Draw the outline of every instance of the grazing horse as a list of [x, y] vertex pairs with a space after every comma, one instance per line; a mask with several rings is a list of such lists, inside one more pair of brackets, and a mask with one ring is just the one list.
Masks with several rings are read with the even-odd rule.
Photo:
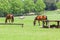
[[11, 14], [7, 14], [6, 17], [5, 22], [6, 24], [8, 19], [9, 20], [9, 24], [11, 20], [12, 24], [14, 21], [14, 16]]
[[[47, 16], [43, 15], [39, 15], [35, 17], [34, 22], [34, 27], [36, 23], [36, 19], [38, 22], [40, 27], [40, 21], [47, 20]], [[47, 26], [47, 21], [46, 24]], [[44, 21], [44, 23], [45, 23], [45, 22]]]

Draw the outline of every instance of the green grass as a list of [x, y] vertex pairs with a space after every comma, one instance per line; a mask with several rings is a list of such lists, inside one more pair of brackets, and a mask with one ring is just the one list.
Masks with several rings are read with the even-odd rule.
[[[38, 22], [35, 27], [34, 25], [33, 27], [33, 21], [35, 17], [36, 16], [25, 16], [25, 19], [22, 20], [18, 18], [20, 17], [15, 17], [15, 19], [14, 23], [24, 23], [24, 27], [23, 28], [19, 25], [0, 25], [0, 40], [60, 40], [60, 28], [47, 28], [49, 29], [45, 28], [41, 28], [41, 26], [38, 26]], [[47, 15], [49, 20], [60, 20], [60, 13], [59, 15], [57, 11], [49, 11], [45, 13], [47, 14], [45, 15]], [[6, 19], [1, 17], [0, 20], [0, 22], [3, 22], [3, 24], [5, 20]], [[51, 24], [55, 24], [57, 23], [53, 23]], [[49, 14], [48, 15], [48, 13], [49, 13]], [[42, 23], [41, 24], [42, 26]]]

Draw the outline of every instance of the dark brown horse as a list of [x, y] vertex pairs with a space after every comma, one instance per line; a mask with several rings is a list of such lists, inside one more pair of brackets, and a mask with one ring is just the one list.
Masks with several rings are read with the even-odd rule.
[[[36, 19], [38, 22], [40, 27], [40, 21], [47, 20], [47, 16], [43, 15], [39, 15], [35, 17], [34, 22], [34, 27], [36, 23]], [[47, 26], [47, 21], [46, 24]], [[44, 23], [45, 23], [45, 22], [44, 21]]]
[[6, 24], [8, 20], [9, 22], [10, 24], [10, 20], [13, 24], [14, 20], [14, 16], [11, 14], [7, 14], [6, 17], [5, 22]]

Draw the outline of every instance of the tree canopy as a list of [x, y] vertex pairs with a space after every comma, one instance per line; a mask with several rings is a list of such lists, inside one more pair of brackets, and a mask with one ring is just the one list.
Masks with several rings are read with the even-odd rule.
[[60, 8], [60, 2], [57, 2], [56, 5], [59, 10]]
[[40, 12], [44, 10], [46, 6], [45, 5], [43, 1], [44, 0], [37, 0], [35, 4], [34, 1], [35, 0], [0, 0], [0, 16], [3, 16], [8, 13], [11, 13], [15, 15], [19, 15], [24, 13], [25, 15], [25, 13], [34, 12]]

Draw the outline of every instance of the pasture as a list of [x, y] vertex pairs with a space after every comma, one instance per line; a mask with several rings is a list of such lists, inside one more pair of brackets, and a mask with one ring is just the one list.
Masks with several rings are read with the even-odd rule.
[[[18, 17], [13, 18], [15, 19], [14, 23], [24, 23], [24, 27], [23, 28], [19, 25], [0, 25], [0, 40], [60, 40], [60, 28], [41, 28], [41, 26], [38, 26], [38, 22], [35, 27], [34, 25], [33, 27], [33, 21], [35, 17], [36, 16], [24, 16], [26, 17], [22, 20], [23, 19], [19, 19], [19, 17]], [[47, 11], [46, 14], [48, 16], [48, 20], [60, 20], [60, 14], [56, 11]], [[0, 22], [3, 22], [4, 23], [5, 18], [4, 17], [0, 17]], [[50, 24], [57, 24], [53, 22], [53, 23]], [[40, 24], [42, 25], [42, 21]]]

